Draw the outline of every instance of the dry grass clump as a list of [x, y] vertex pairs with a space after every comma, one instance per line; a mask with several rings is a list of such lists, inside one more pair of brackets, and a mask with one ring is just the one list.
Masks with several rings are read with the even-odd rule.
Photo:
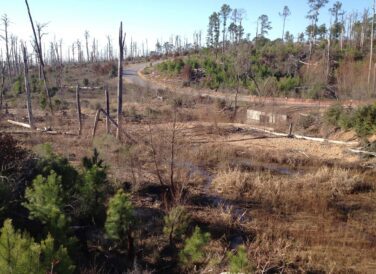
[[243, 194], [250, 191], [252, 188], [253, 175], [252, 173], [240, 171], [237, 167], [234, 169], [230, 169], [222, 171], [223, 170], [219, 171], [213, 180], [212, 185], [219, 193], [227, 193], [229, 192]]

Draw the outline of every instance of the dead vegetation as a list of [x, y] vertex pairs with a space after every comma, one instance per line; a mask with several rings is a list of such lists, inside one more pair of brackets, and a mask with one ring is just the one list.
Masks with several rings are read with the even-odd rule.
[[[178, 241], [171, 247], [169, 237], [163, 234], [163, 217], [176, 205], [183, 206], [190, 216], [188, 231], [192, 231], [195, 225], [199, 225], [202, 230], [210, 232], [212, 240], [206, 250], [206, 257], [200, 270], [215, 273], [228, 269], [227, 252], [242, 244], [247, 247], [249, 260], [259, 274], [281, 272], [290, 273], [309, 272], [313, 273], [330, 272], [372, 273], [375, 269], [376, 240], [375, 172], [361, 166], [374, 163], [372, 159], [366, 161], [348, 153], [345, 148], [338, 145], [275, 137], [248, 129], [243, 125], [230, 123], [233, 113], [214, 100], [197, 96], [178, 96], [166, 91], [128, 86], [124, 101], [124, 130], [135, 142], [126, 138], [119, 143], [114, 136], [116, 127], [110, 126], [110, 134], [106, 134], [105, 120], [99, 120], [96, 137], [92, 139], [92, 122], [97, 109], [104, 107], [104, 94], [102, 90], [82, 91], [80, 95], [83, 118], [82, 136], [14, 134], [24, 147], [32, 148], [41, 143], [51, 143], [55, 152], [67, 158], [75, 165], [95, 147], [109, 167], [109, 178], [114, 187], [126, 189], [132, 193], [132, 201], [142, 222], [137, 235], [138, 262], [143, 269], [151, 269], [158, 273], [176, 273], [178, 261], [175, 255], [183, 243]], [[63, 107], [51, 118], [38, 109], [38, 99], [33, 97], [35, 123], [39, 128], [49, 123], [62, 132], [77, 128], [74, 91], [67, 90], [56, 95]], [[10, 117], [23, 121], [26, 114], [24, 104], [15, 99], [10, 105]], [[110, 115], [115, 116], [114, 84], [109, 80]], [[83, 273], [106, 273], [106, 266], [95, 265], [82, 269]], [[0, 126], [2, 131], [16, 132], [16, 129], [2, 120]], [[237, 112], [241, 115], [244, 110], [241, 106]], [[161, 100], [156, 96], [162, 96], [167, 99]]]

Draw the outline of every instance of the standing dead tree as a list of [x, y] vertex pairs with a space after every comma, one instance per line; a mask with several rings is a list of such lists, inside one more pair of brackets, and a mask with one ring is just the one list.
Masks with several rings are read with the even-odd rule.
[[11, 66], [10, 57], [9, 46], [8, 31], [8, 27], [10, 22], [8, 17], [7, 14], [4, 14], [1, 18], [4, 28], [4, 35], [2, 35], [0, 36], [5, 42], [6, 56], [6, 60], [8, 68], [8, 76], [12, 75], [11, 74]]
[[88, 41], [90, 36], [88, 31], [86, 30], [84, 34], [85, 39], [86, 51], [86, 56], [87, 62], [90, 62], [89, 47], [89, 41]]
[[3, 62], [1, 60], [0, 64], [1, 68], [1, 79], [0, 96], [0, 112], [2, 111], [3, 105], [4, 90], [5, 80], [5, 66]]
[[106, 121], [106, 131], [108, 135], [110, 132], [110, 123], [109, 119], [110, 115], [110, 110], [109, 95], [108, 88], [109, 87], [105, 86], [105, 92], [106, 108], [106, 114], [107, 112]]
[[373, 45], [374, 35], [375, 13], [375, 7], [376, 1], [374, 0], [373, 2], [371, 28], [370, 48], [369, 64], [368, 75], [367, 84], [368, 82], [368, 95], [370, 95], [371, 85], [370, 87], [371, 77], [371, 73], [373, 62]]
[[122, 108], [123, 102], [123, 81], [122, 77], [123, 73], [123, 60], [124, 50], [125, 38], [126, 34], [124, 33], [123, 32], [122, 22], [120, 22], [119, 35], [119, 48], [118, 69], [118, 86], [117, 93], [118, 99], [117, 120], [118, 127], [117, 128], [116, 138], [119, 140], [120, 139], [121, 125]]
[[82, 117], [81, 112], [80, 95], [80, 89], [79, 85], [77, 85], [76, 90], [76, 97], [77, 111], [77, 115], [79, 126], [78, 130], [78, 134], [80, 137], [82, 130]]
[[27, 0], [25, 0], [25, 1], [27, 8], [28, 14], [33, 32], [35, 43], [35, 44], [39, 58], [39, 61], [42, 67], [42, 71], [41, 69], [42, 74], [42, 78], [44, 82], [44, 86], [46, 93], [49, 105], [51, 112], [53, 111], [52, 106], [51, 98], [49, 90], [47, 85], [47, 81], [45, 73], [44, 66], [43, 57], [41, 49], [41, 45], [36, 32], [31, 14], [28, 2]]
[[[43, 52], [42, 45], [41, 40], [42, 42], [42, 37], [47, 34], [43, 32], [45, 27], [49, 24], [47, 23], [45, 23], [43, 24], [38, 23], [36, 24], [37, 28], [37, 35], [39, 43], [39, 49], [41, 53], [42, 57], [43, 56]], [[42, 69], [43, 67], [41, 63], [39, 61], [39, 79], [42, 80]], [[38, 56], [38, 48], [37, 50], [38, 45], [36, 44], [33, 46], [35, 47], [35, 51], [37, 54]]]
[[23, 58], [24, 66], [24, 70], [25, 88], [27, 100], [27, 107], [29, 123], [31, 129], [34, 129], [34, 125], [33, 121], [32, 110], [31, 100], [30, 87], [28, 75], [28, 61], [27, 50], [25, 45], [22, 45]]

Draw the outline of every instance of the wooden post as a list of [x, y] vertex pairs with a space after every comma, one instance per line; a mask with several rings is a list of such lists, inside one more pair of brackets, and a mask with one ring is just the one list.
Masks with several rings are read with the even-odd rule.
[[108, 88], [109, 87], [105, 86], [105, 92], [106, 108], [106, 115], [107, 113], [106, 120], [106, 131], [108, 135], [110, 131], [109, 115], [110, 117], [110, 110], [109, 97]]
[[124, 46], [125, 40], [125, 33], [123, 36], [123, 33], [122, 22], [120, 23], [119, 34], [119, 48], [118, 69], [118, 88], [117, 93], [118, 99], [117, 120], [118, 127], [117, 130], [116, 137], [118, 140], [120, 139], [121, 125], [122, 108], [123, 100], [122, 102], [123, 86], [123, 81], [122, 79], [123, 69], [122, 65], [123, 61]]
[[98, 109], [96, 113], [94, 121], [94, 125], [92, 135], [93, 139], [94, 138], [96, 131], [100, 115], [100, 109]]
[[293, 123], [290, 123], [289, 128], [288, 138], [292, 138], [293, 136], [292, 132], [293, 128]]
[[76, 87], [76, 99], [77, 111], [77, 115], [79, 126], [78, 134], [80, 137], [82, 130], [82, 118], [81, 113], [80, 96], [80, 88], [78, 84]]
[[27, 99], [27, 107], [29, 124], [31, 129], [34, 129], [33, 117], [32, 112], [31, 97], [30, 92], [30, 88], [28, 76], [28, 71], [27, 54], [27, 50], [25, 45], [22, 45], [23, 58], [24, 64], [24, 72], [25, 88]]

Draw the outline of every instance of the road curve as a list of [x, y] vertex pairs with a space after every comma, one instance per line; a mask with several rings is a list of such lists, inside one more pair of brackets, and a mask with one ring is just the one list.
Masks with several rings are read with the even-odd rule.
[[[166, 88], [174, 92], [181, 94], [210, 97], [216, 99], [234, 99], [234, 93], [224, 93], [207, 90], [199, 90], [192, 88], [172, 88], [167, 85], [148, 79], [142, 75], [141, 71], [150, 64], [148, 63], [139, 63], [135, 64], [130, 64], [125, 66], [123, 73], [125, 82], [143, 87]], [[367, 104], [369, 102], [357, 100], [343, 100], [339, 101], [333, 100], [319, 100], [309, 99], [274, 97], [262, 97], [247, 95], [238, 95], [238, 101], [249, 103], [259, 103], [271, 105], [284, 105], [308, 107], [328, 107], [336, 103], [340, 103], [345, 106], [355, 106]], [[158, 61], [152, 64], [155, 64], [162, 61]]]

